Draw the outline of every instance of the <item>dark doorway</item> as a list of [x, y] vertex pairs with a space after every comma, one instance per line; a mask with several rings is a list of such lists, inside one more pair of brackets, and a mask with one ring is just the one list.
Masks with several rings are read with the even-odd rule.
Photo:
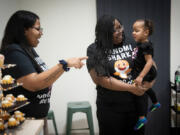
[[157, 80], [154, 86], [158, 98], [162, 105], [161, 109], [154, 112], [148, 114], [148, 122], [146, 130], [146, 135], [170, 135], [170, 88], [169, 84], [170, 78], [170, 0], [97, 0], [97, 18], [104, 14], [109, 14], [119, 18], [122, 22], [125, 28], [126, 37], [127, 36], [131, 37], [132, 27], [133, 22], [137, 19], [141, 19], [145, 18], [150, 19], [154, 22], [154, 29], [155, 27], [154, 33], [151, 37], [152, 42], [154, 43], [154, 60], [156, 61], [158, 68], [158, 75]]

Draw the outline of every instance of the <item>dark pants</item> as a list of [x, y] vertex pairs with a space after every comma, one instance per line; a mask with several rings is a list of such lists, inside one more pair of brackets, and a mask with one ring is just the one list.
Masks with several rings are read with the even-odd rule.
[[147, 111], [147, 106], [145, 102], [147, 99], [146, 100], [147, 96], [145, 93], [143, 96], [136, 96], [135, 101], [136, 106], [137, 110], [138, 117], [139, 116], [145, 116], [145, 115]]
[[97, 115], [99, 127], [99, 135], [144, 135], [144, 127], [137, 131], [134, 130], [134, 127], [138, 119], [138, 117], [137, 113], [133, 112], [117, 112], [110, 109], [106, 109], [101, 107], [97, 107]]

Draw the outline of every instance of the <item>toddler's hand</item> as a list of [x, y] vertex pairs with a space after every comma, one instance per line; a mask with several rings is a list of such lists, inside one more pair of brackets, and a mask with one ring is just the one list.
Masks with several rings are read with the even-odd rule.
[[139, 76], [135, 79], [134, 83], [135, 81], [135, 84], [139, 85], [138, 86], [142, 85], [142, 82], [143, 78]]

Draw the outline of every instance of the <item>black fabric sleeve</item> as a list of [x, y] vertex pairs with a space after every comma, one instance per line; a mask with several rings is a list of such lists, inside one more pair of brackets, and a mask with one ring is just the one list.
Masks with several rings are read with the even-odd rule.
[[153, 57], [153, 48], [151, 43], [144, 43], [143, 45], [142, 43], [142, 48], [144, 56], [145, 55], [152, 55]]
[[95, 49], [95, 44], [91, 44], [87, 49], [87, 54], [88, 58], [86, 63], [88, 71], [90, 71], [93, 67], [94, 69], [94, 55], [95, 51], [94, 53]]
[[17, 79], [21, 77], [29, 74], [32, 73], [36, 72], [36, 71], [30, 59], [25, 53], [26, 52], [18, 51], [20, 50], [16, 50], [9, 52], [5, 57], [5, 63], [8, 64], [16, 64], [16, 66], [12, 68], [6, 69], [5, 70], [6, 74], [9, 74], [16, 79]]

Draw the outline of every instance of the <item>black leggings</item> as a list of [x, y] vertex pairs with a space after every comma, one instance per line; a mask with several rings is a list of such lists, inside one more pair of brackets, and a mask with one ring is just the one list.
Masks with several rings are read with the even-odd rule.
[[138, 119], [138, 116], [136, 112], [117, 112], [112, 110], [114, 109], [109, 109], [101, 107], [97, 107], [97, 115], [99, 127], [99, 135], [144, 135], [144, 127], [137, 131], [134, 130], [134, 127]]
[[146, 100], [147, 97], [146, 94], [149, 96], [152, 102], [152, 103], [156, 103], [157, 101], [157, 99], [155, 93], [152, 89], [151, 87], [150, 89], [145, 92], [147, 93], [142, 96], [136, 96], [135, 102], [136, 104], [137, 112], [139, 116], [145, 116], [147, 112], [147, 106], [146, 102], [147, 98]]
[[150, 89], [146, 91], [146, 93], [150, 98], [152, 102], [153, 104], [154, 102], [154, 104], [158, 102], [157, 99], [156, 95], [152, 88], [150, 88]]

